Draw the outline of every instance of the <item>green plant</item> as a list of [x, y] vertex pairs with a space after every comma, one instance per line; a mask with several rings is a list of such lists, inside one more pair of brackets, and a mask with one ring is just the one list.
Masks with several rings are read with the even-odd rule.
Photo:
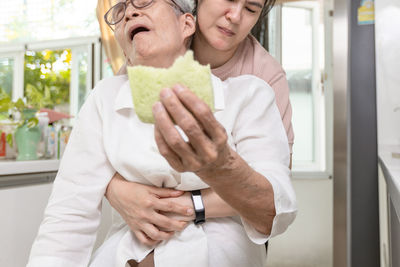
[[[25, 125], [29, 128], [32, 128], [38, 125], [38, 119], [35, 117], [36, 109], [29, 108], [20, 97], [17, 101], [12, 101], [8, 95], [3, 94], [0, 98], [0, 115], [10, 121], [6, 124], [16, 125], [17, 129]], [[14, 132], [12, 133], [8, 133], [6, 136], [7, 143], [12, 147], [13, 145], [13, 141], [12, 135], [13, 137]], [[3, 133], [0, 129], [0, 135]]]
[[29, 102], [33, 107], [37, 109], [44, 108], [53, 108], [54, 106], [54, 102], [52, 101], [50, 88], [48, 86], [44, 86], [42, 90], [35, 86], [31, 84], [27, 84], [25, 90], [26, 95], [29, 100]]
[[57, 105], [61, 105], [65, 103], [69, 103], [69, 94], [71, 70], [71, 59], [72, 55], [70, 49], [66, 49], [62, 50], [26, 51], [25, 56], [24, 81], [25, 94], [27, 103], [37, 109], [44, 108], [53, 108]]
[[6, 91], [4, 91], [0, 86], [0, 100], [4, 99], [5, 98], [9, 97], [9, 96]]

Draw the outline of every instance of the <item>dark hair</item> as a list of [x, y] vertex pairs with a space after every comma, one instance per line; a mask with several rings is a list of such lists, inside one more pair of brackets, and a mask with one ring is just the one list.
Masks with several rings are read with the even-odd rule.
[[197, 12], [198, 0], [195, 0], [194, 3], [194, 8], [192, 12], [193, 15], [196, 16], [197, 16]]
[[[276, 2], [276, 0], [265, 0], [265, 2], [259, 18], [258, 21], [259, 21], [266, 17], [271, 9], [273, 8]], [[198, 0], [195, 0], [194, 3], [194, 9], [192, 13], [195, 15], [197, 15], [197, 12]]]
[[262, 18], [266, 17], [271, 9], [273, 8], [276, 2], [276, 0], [265, 0], [264, 6], [260, 16], [259, 20]]

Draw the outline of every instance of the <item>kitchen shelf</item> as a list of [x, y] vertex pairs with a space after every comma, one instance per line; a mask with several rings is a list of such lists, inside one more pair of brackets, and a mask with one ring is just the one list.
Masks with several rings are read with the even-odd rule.
[[26, 161], [4, 160], [0, 160], [0, 176], [7, 175], [16, 175], [23, 174], [38, 173], [53, 172], [57, 172], [59, 167], [59, 160], [51, 159], [47, 160], [40, 160]]

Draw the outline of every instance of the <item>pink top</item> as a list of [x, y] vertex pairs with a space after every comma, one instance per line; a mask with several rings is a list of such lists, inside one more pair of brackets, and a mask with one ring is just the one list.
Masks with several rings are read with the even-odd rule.
[[281, 66], [261, 45], [252, 35], [249, 35], [239, 46], [234, 56], [230, 60], [220, 67], [212, 69], [212, 73], [221, 79], [225, 80], [230, 77], [234, 77], [246, 74], [254, 75], [266, 81], [274, 90], [276, 99], [276, 103], [281, 115], [282, 121], [286, 131], [291, 153], [294, 140], [294, 134], [291, 121], [292, 117], [292, 109], [289, 98], [289, 88], [285, 73]]

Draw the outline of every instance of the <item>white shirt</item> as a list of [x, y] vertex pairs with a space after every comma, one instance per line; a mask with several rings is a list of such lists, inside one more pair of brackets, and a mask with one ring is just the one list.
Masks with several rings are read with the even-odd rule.
[[[80, 112], [61, 162], [60, 166], [38, 235], [32, 248], [28, 267], [39, 267], [88, 266], [100, 221], [101, 202], [108, 184], [115, 172], [119, 172], [125, 179], [141, 183], [174, 188], [182, 190], [193, 190], [209, 187], [192, 173], [180, 174], [173, 170], [159, 153], [154, 138], [153, 125], [142, 123], [135, 114], [127, 76], [117, 76], [102, 80], [91, 93], [82, 108]], [[155, 247], [155, 263], [157, 267], [174, 266], [189, 266], [185, 261], [190, 262], [191, 267], [221, 267], [264, 266], [266, 258], [264, 243], [270, 238], [285, 231], [295, 218], [297, 209], [294, 191], [290, 181], [288, 140], [278, 110], [275, 104], [273, 90], [262, 80], [249, 75], [229, 79], [223, 82], [213, 75], [213, 85], [216, 98], [224, 97], [225, 109], [215, 113], [215, 117], [226, 129], [228, 136], [228, 142], [252, 168], [266, 177], [273, 186], [276, 214], [270, 236], [265, 236], [237, 217], [210, 219], [200, 227], [192, 224], [169, 240]], [[140, 261], [152, 248], [141, 245], [123, 221], [115, 224], [109, 238], [97, 252], [91, 266], [125, 266], [127, 257]]]

